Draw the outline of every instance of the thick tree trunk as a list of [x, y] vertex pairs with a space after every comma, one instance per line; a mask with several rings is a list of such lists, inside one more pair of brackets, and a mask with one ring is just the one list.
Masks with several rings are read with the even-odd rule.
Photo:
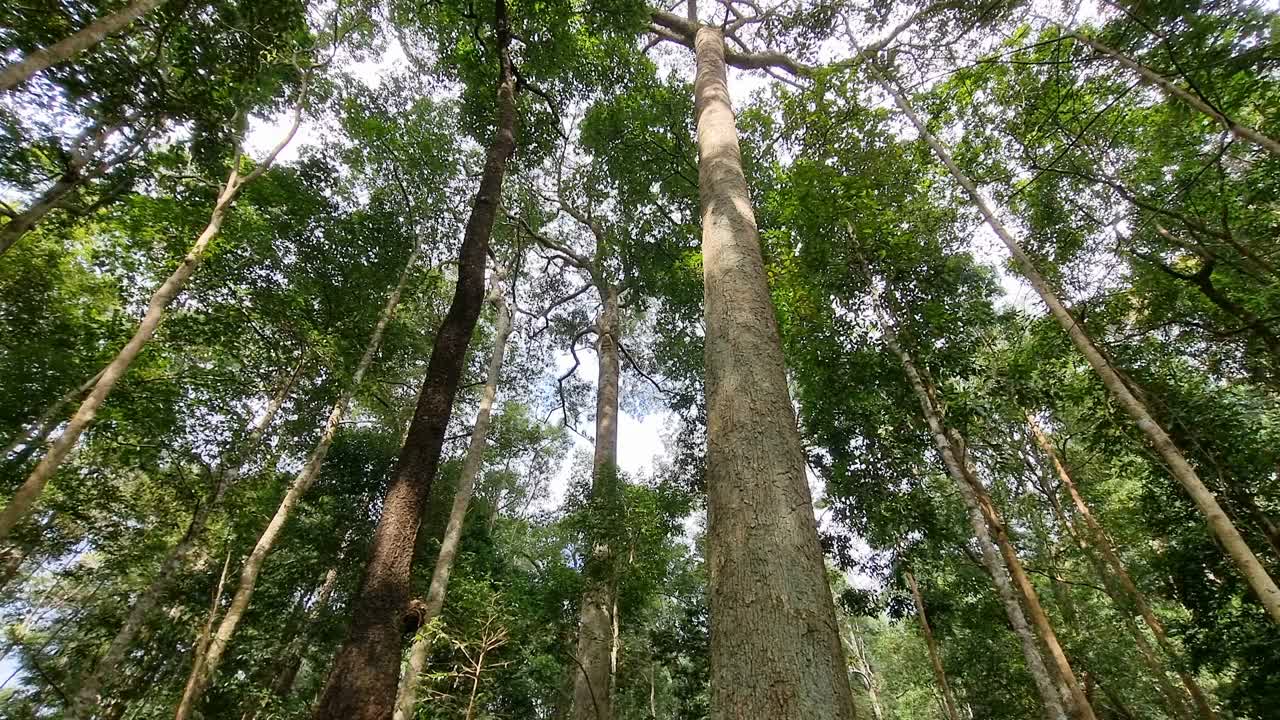
[[1235, 563], [1273, 620], [1280, 624], [1280, 589], [1257, 558], [1213, 494], [1205, 485], [1166, 432], [1152, 416], [1143, 402], [1132, 392], [1083, 328], [1069, 312], [1021, 246], [1000, 220], [969, 177], [955, 163], [947, 149], [922, 121], [899, 86], [872, 62], [873, 71], [880, 74], [881, 84], [967, 194], [992, 229], [1009, 250], [1023, 274], [1120, 406], [1128, 413], [1206, 519], [1212, 533]]
[[201, 262], [208, 244], [218, 235], [227, 211], [243, 187], [267, 171], [281, 151], [294, 137], [301, 121], [301, 102], [296, 108], [291, 129], [256, 169], [245, 177], [240, 174], [240, 155], [237, 150], [230, 174], [214, 206], [209, 222], [179, 265], [152, 295], [145, 313], [132, 337], [100, 374], [94, 386], [60, 434], [52, 443], [42, 459], [0, 513], [0, 540], [6, 539], [15, 526], [28, 514], [49, 481], [62, 464], [111, 392], [155, 333], [169, 305], [182, 290]]
[[852, 720], [854, 713], [846, 666], [804, 466], [804, 455], [789, 394], [779, 331], [766, 279], [759, 237], [742, 168], [736, 126], [727, 86], [724, 39], [720, 29], [704, 26], [697, 29], [695, 97], [704, 260], [706, 393], [708, 420], [708, 522], [707, 543], [711, 621], [711, 717], [715, 720], [747, 718]]
[[1093, 38], [1078, 32], [1069, 32], [1069, 36], [1081, 42], [1100, 54], [1111, 58], [1123, 67], [1137, 74], [1144, 83], [1158, 87], [1166, 96], [1175, 98], [1222, 125], [1230, 134], [1244, 141], [1255, 145], [1280, 158], [1280, 142], [1251, 127], [1240, 125], [1213, 107], [1197, 95], [1183, 88], [1176, 83], [1117, 50], [1112, 48]]
[[306, 463], [292, 481], [272, 518], [260, 535], [253, 549], [243, 563], [236, 590], [229, 607], [203, 656], [196, 658], [175, 715], [175, 720], [189, 720], [220, 664], [221, 659], [251, 600], [263, 565], [293, 511], [317, 477], [352, 400], [377, 353], [386, 330], [392, 319], [403, 292], [422, 253], [420, 244], [411, 253], [376, 322], [368, 344], [353, 373], [350, 381], [333, 406], [318, 441]]
[[1191, 674], [1181, 668], [1181, 654], [1169, 639], [1162, 623], [1155, 614], [1144, 594], [1138, 588], [1114, 548], [1109, 537], [1084, 500], [1056, 449], [1032, 417], [1028, 416], [1028, 424], [1039, 446], [1050, 460], [1059, 479], [1088, 530], [1087, 536], [1111, 571], [1103, 575], [1105, 580], [1110, 577], [1123, 590], [1150, 630], [1169, 661], [1178, 668], [1177, 675], [1194, 702], [1201, 720], [1217, 720], [1217, 716], [1203, 691]]
[[402, 620], [409, 601], [411, 568], [418, 527], [436, 472], [469, 344], [483, 304], [485, 258], [499, 206], [507, 164], [516, 146], [515, 80], [509, 52], [510, 30], [507, 24], [505, 0], [496, 0], [495, 29], [500, 62], [495, 134], [489, 146], [479, 188], [460, 248], [458, 279], [452, 302], [436, 338], [415, 413], [386, 494], [361, 587], [352, 605], [352, 621], [314, 716], [318, 720], [384, 720], [393, 714], [401, 660]]
[[946, 720], [961, 720], [947, 678], [937, 644], [928, 621], [924, 602], [913, 573], [907, 572], [905, 576], [912, 593], [923, 635], [925, 639], [936, 683], [942, 698]]
[[121, 31], [140, 17], [164, 4], [165, 0], [135, 0], [115, 13], [99, 18], [77, 32], [50, 46], [36, 50], [19, 60], [0, 68], [0, 92], [11, 90], [36, 74], [51, 66], [71, 59], [101, 42], [106, 38]]
[[[607, 537], [587, 537], [591, 555], [585, 559], [584, 572], [585, 586], [580, 604], [577, 644], [574, 661], [573, 719], [578, 720], [612, 720], [612, 676], [615, 620], [616, 550]], [[617, 460], [620, 370], [619, 345], [621, 341], [617, 290], [610, 286], [600, 287], [603, 303], [597, 329], [599, 338], [597, 352], [599, 361], [591, 501], [597, 510], [611, 515], [617, 513], [621, 490], [618, 477]]]
[[885, 318], [882, 309], [877, 306], [886, 345], [897, 355], [920, 405], [936, 447], [950, 476], [955, 483], [966, 509], [968, 519], [980, 548], [982, 564], [991, 578], [1002, 606], [1020, 644], [1028, 671], [1032, 678], [1045, 710], [1047, 720], [1065, 720], [1066, 716], [1062, 702], [1063, 698], [1055, 687], [1006, 570], [1002, 565], [976, 497], [967, 480], [966, 473], [960, 462], [934, 405], [934, 400], [910, 356], [899, 344], [893, 324]]
[[252, 424], [249, 432], [241, 446], [231, 453], [226, 462], [212, 473], [214, 482], [213, 489], [194, 513], [183, 536], [169, 551], [152, 581], [133, 601], [126, 619], [91, 673], [82, 680], [69, 711], [70, 718], [90, 718], [100, 703], [99, 693], [103, 682], [109, 682], [143, 624], [199, 541], [209, 518], [238, 478], [250, 456], [259, 443], [287, 398], [302, 370], [308, 353], [304, 352], [301, 359], [270, 401], [262, 417]]
[[[465, 519], [477, 479], [483, 466], [493, 405], [496, 397], [507, 344], [512, 328], [512, 318], [504, 300], [500, 279], [496, 278], [490, 297], [496, 311], [493, 349], [489, 361], [484, 389], [455, 492], [452, 508], [431, 579], [420, 626], [424, 628], [440, 615], [445, 601], [450, 576], [462, 535]], [[418, 686], [430, 652], [433, 638], [428, 634], [422, 634], [412, 645], [408, 667], [400, 680], [394, 720], [411, 720], [414, 716]]]

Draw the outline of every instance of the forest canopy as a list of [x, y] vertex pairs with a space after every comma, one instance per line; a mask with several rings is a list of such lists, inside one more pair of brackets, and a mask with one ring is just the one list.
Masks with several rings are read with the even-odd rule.
[[914, 0], [19, 0], [0, 10], [0, 718], [136, 720], [815, 720], [1272, 720], [1280, 717], [1280, 9], [1257, 2]]

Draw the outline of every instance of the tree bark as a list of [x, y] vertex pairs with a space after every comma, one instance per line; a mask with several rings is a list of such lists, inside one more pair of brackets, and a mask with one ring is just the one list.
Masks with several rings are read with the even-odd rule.
[[317, 477], [349, 406], [367, 371], [372, 364], [413, 270], [422, 254], [422, 245], [417, 245], [411, 253], [375, 324], [370, 340], [354, 370], [350, 381], [333, 406], [316, 445], [306, 463], [292, 481], [272, 518], [262, 532], [242, 566], [235, 594], [205, 653], [194, 662], [185, 690], [175, 714], [175, 720], [189, 720], [218, 668], [223, 655], [252, 598], [261, 569], [294, 509]]
[[1280, 142], [1251, 127], [1239, 124], [1219, 111], [1199, 96], [1185, 89], [1166, 77], [1119, 51], [1108, 46], [1097, 40], [1079, 32], [1069, 32], [1067, 35], [1081, 42], [1100, 54], [1108, 57], [1127, 69], [1137, 74], [1144, 83], [1157, 87], [1168, 97], [1175, 98], [1220, 124], [1231, 134], [1237, 138], [1257, 146], [1271, 154], [1280, 157]]
[[1280, 589], [1250, 548], [1214, 495], [1205, 485], [1166, 432], [1152, 416], [1145, 405], [1130, 389], [1038, 271], [1030, 257], [1000, 220], [969, 177], [956, 164], [947, 149], [922, 121], [899, 86], [872, 62], [870, 66], [884, 88], [968, 195], [988, 224], [1009, 250], [1023, 274], [1119, 405], [1128, 413], [1206, 519], [1212, 533], [1234, 562], [1274, 621], [1280, 624]]
[[302, 370], [308, 353], [304, 352], [298, 363], [269, 402], [263, 416], [251, 425], [249, 434], [239, 448], [233, 452], [224, 465], [213, 472], [214, 488], [193, 514], [185, 533], [169, 551], [152, 581], [133, 601], [128, 615], [91, 673], [82, 680], [69, 710], [70, 718], [90, 718], [100, 705], [99, 692], [104, 681], [109, 681], [150, 613], [172, 582], [177, 571], [189, 557], [202, 535], [209, 518], [238, 478], [250, 456], [259, 443], [287, 398]]
[[409, 602], [409, 581], [418, 527], [435, 475], [468, 347], [483, 304], [485, 258], [499, 206], [507, 164], [516, 147], [515, 75], [509, 52], [510, 37], [505, 0], [496, 0], [494, 26], [500, 63], [494, 136], [488, 149], [478, 191], [460, 249], [458, 279], [453, 300], [438, 333], [413, 419], [387, 490], [361, 587], [352, 607], [353, 619], [314, 716], [318, 720], [384, 720], [394, 712], [400, 664], [402, 619]]
[[218, 235], [226, 213], [243, 187], [267, 171], [285, 146], [292, 140], [300, 124], [302, 107], [300, 100], [295, 112], [290, 130], [256, 169], [246, 176], [240, 174], [240, 152], [236, 153], [230, 174], [216, 201], [208, 224], [178, 266], [153, 294], [142, 319], [132, 337], [100, 374], [94, 386], [60, 434], [52, 443], [42, 459], [0, 513], [0, 540], [6, 539], [17, 523], [26, 517], [50, 480], [62, 464], [111, 392], [155, 333], [169, 305], [183, 289], [200, 264], [208, 244]]
[[905, 577], [911, 590], [921, 627], [927, 646], [936, 682], [943, 700], [944, 710], [947, 720], [961, 720], [957, 710], [955, 701], [950, 688], [937, 644], [928, 621], [924, 602], [913, 573], [907, 572]]
[[[493, 405], [496, 397], [508, 340], [512, 330], [512, 316], [504, 300], [500, 276], [496, 276], [490, 298], [495, 308], [494, 345], [487, 369], [486, 382], [462, 467], [449, 518], [431, 579], [420, 626], [424, 628], [440, 615], [445, 601], [451, 571], [461, 539], [465, 520], [476, 482], [483, 465]], [[430, 652], [433, 638], [428, 634], [421, 634], [412, 645], [408, 667], [400, 681], [393, 720], [411, 720], [414, 716], [418, 686]]]
[[712, 720], [751, 718], [852, 720], [854, 713], [845, 660], [804, 467], [804, 456], [788, 389], [780, 336], [765, 274], [760, 242], [742, 166], [734, 114], [728, 93], [723, 32], [703, 25], [696, 32], [695, 114], [698, 129], [699, 173], [704, 269], [706, 390], [708, 422], [708, 551]]
[[[608, 537], [587, 537], [590, 554], [585, 560], [584, 571], [585, 587], [581, 598], [575, 663], [572, 717], [576, 720], [612, 720], [612, 663], [616, 604], [615, 593], [617, 577], [615, 551]], [[621, 341], [617, 290], [611, 286], [602, 286], [603, 307], [598, 319], [598, 339], [597, 352], [599, 361], [591, 501], [597, 511], [613, 517], [621, 501], [617, 462], [620, 370], [619, 345]]]
[[1028, 424], [1040, 448], [1050, 460], [1059, 479], [1071, 498], [1075, 508], [1088, 529], [1087, 536], [1112, 572], [1104, 574], [1104, 580], [1110, 577], [1118, 584], [1141, 616], [1169, 661], [1177, 667], [1177, 675], [1193, 701], [1201, 720], [1217, 720], [1216, 714], [1203, 691], [1191, 674], [1181, 668], [1181, 654], [1169, 639], [1162, 623], [1155, 614], [1144, 594], [1139, 589], [1116, 552], [1107, 533], [1096, 518], [1080, 493], [1055, 447], [1029, 414]]
[[77, 32], [50, 46], [35, 50], [19, 60], [0, 68], [0, 92], [9, 91], [50, 66], [67, 61], [98, 44], [106, 38], [123, 30], [140, 17], [164, 4], [165, 0], [136, 0], [117, 12], [97, 19]]
[[1045, 710], [1047, 720], [1065, 720], [1066, 716], [1062, 702], [1063, 698], [1055, 687], [1025, 615], [998, 555], [985, 519], [937, 410], [932, 396], [909, 354], [900, 345], [892, 322], [885, 318], [885, 313], [877, 303], [876, 312], [880, 319], [885, 343], [898, 357], [918, 401], [946, 470], [956, 485], [967, 512], [967, 516], [980, 548], [982, 564], [991, 578], [1002, 606], [1020, 644], [1027, 669], [1033, 680]]

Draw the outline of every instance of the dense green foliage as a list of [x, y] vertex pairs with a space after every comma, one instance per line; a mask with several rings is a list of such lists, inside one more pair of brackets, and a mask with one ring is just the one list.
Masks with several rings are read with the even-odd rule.
[[[1169, 634], [1168, 670], [1192, 678], [1222, 720], [1280, 718], [1280, 633], [1191, 500], [1018, 274], [955, 177], [887, 99], [881, 73], [891, 72], [1086, 330], [1198, 472], [1273, 578], [1280, 568], [1280, 157], [1088, 45], [1086, 35], [1184, 88], [1230, 122], [1280, 139], [1280, 13], [1246, 0], [1059, 6], [826, 0], [756, 3], [702, 2], [707, 24], [762, 11], [728, 47], [788, 54], [805, 71], [731, 72], [746, 171], [803, 438], [859, 716], [890, 720], [946, 718], [905, 573], [917, 577], [948, 681], [965, 717], [999, 720], [1045, 717], [1032, 679], [890, 334], [930, 379], [947, 426], [958, 431], [1098, 718], [1184, 720], [1139, 647], [1154, 636], [1103, 562], [1108, 541]], [[321, 469], [267, 560], [245, 619], [199, 708], [199, 718], [308, 718], [347, 623], [382, 500], [457, 273], [457, 252], [494, 122], [493, 3], [172, 0], [92, 48], [0, 97], [0, 234], [48, 198], [54, 202], [0, 257], [0, 499], [10, 499], [98, 374], [133, 334], [152, 294], [205, 228], [229, 173], [265, 169], [239, 193], [195, 274], [28, 516], [0, 546], [0, 718], [61, 717], [175, 544], [191, 535], [195, 543], [101, 691], [100, 718], [170, 717], [210, 624], [225, 612], [233, 581], [350, 380], [400, 273], [412, 262], [402, 300]], [[615, 714], [619, 720], [709, 718], [708, 633], [699, 174], [690, 53], [632, 0], [507, 1], [518, 102], [518, 139], [490, 255], [516, 319], [486, 453], [441, 617], [405, 633], [433, 640], [416, 718], [569, 718], [584, 567], [602, 537], [615, 557]], [[619, 498], [590, 497], [598, 282], [619, 289], [624, 337]], [[487, 309], [475, 336], [415, 555], [413, 594], [426, 596], [481, 392], [495, 321]], [[0, 6], [4, 62], [50, 44], [125, 2], [37, 0]], [[1028, 417], [1044, 429], [1109, 541], [1091, 534], [1052, 461], [1028, 429]], [[265, 151], [283, 137], [295, 107], [303, 129], [269, 168]], [[256, 445], [247, 438], [277, 394], [284, 401]], [[244, 469], [224, 497], [211, 491], [231, 463]], [[191, 530], [192, 517], [213, 501], [208, 526]], [[587, 255], [598, 277], [565, 260]]]

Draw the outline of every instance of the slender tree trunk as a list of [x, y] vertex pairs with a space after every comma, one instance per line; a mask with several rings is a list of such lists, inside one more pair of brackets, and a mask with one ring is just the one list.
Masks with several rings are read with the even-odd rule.
[[1219, 111], [1199, 96], [1121, 52], [1106, 45], [1096, 39], [1079, 32], [1069, 32], [1067, 35], [1081, 42], [1100, 54], [1110, 58], [1122, 66], [1138, 75], [1144, 83], [1157, 87], [1168, 97], [1175, 98], [1220, 124], [1231, 134], [1237, 138], [1258, 146], [1270, 154], [1280, 157], [1280, 142], [1251, 127], [1241, 125]]
[[[483, 465], [493, 404], [496, 397], [508, 339], [512, 330], [512, 318], [504, 300], [500, 279], [496, 276], [490, 298], [496, 310], [494, 345], [488, 366], [486, 382], [460, 475], [450, 515], [431, 579], [420, 627], [425, 628], [440, 615], [445, 601], [451, 571], [461, 539], [465, 520], [476, 482]], [[432, 637], [424, 632], [412, 645], [408, 667], [400, 681], [393, 720], [411, 720], [414, 716], [418, 686], [432, 646]]]
[[936, 682], [943, 700], [944, 709], [947, 720], [961, 720], [956, 708], [956, 704], [949, 685], [937, 644], [928, 621], [924, 602], [915, 578], [911, 572], [906, 572], [905, 576], [913, 597], [921, 627], [927, 646]]
[[853, 648], [860, 666], [860, 671], [865, 674], [867, 691], [872, 710], [873, 720], [883, 720], [883, 709], [879, 697], [879, 691], [876, 680], [876, 675], [865, 642], [855, 630], [851, 629], [851, 635]]
[[[228, 549], [222, 570], [214, 592], [211, 597], [211, 603], [203, 626], [193, 652], [195, 666], [199, 669], [212, 639], [212, 632], [226, 584], [231, 557], [231, 543], [228, 541]], [[188, 680], [188, 687], [196, 676], [194, 672]]]
[[164, 4], [165, 0], [135, 0], [115, 13], [99, 18], [77, 32], [50, 46], [35, 50], [19, 60], [0, 68], [0, 92], [11, 90], [50, 66], [67, 61], [98, 44], [106, 38], [123, 30], [140, 17]]
[[57, 206], [70, 193], [85, 181], [85, 177], [79, 173], [65, 173], [33, 203], [16, 216], [12, 217], [7, 224], [0, 228], [0, 256], [5, 253], [46, 215]]
[[[612, 720], [612, 661], [616, 574], [616, 549], [610, 545], [610, 537], [587, 537], [591, 555], [585, 559], [584, 574], [585, 586], [581, 600], [575, 656], [573, 720]], [[613, 517], [619, 509], [621, 489], [618, 476], [617, 461], [620, 368], [619, 345], [621, 341], [616, 287], [600, 287], [604, 307], [598, 319], [598, 355], [599, 361], [592, 490], [591, 500], [597, 512]]]
[[961, 462], [961, 467], [1008, 569], [1010, 576], [1021, 595], [1032, 625], [1048, 653], [1054, 667], [1063, 686], [1073, 714], [1083, 720], [1095, 720], [1095, 714], [1063, 650], [1048, 616], [1039, 600], [1038, 594], [1025, 572], [1007, 531], [1007, 527], [983, 485], [971, 466], [964, 440], [955, 428], [948, 428], [948, 436]]
[[741, 161], [735, 118], [727, 86], [724, 37], [720, 29], [703, 25], [696, 32], [695, 113], [698, 135], [706, 335], [705, 348], [708, 427], [708, 563], [711, 618], [711, 719], [749, 718], [850, 720], [854, 715], [846, 665], [804, 468], [804, 455], [789, 394], [779, 332], [764, 270], [760, 242]]
[[227, 490], [234, 485], [253, 451], [258, 445], [291, 391], [305, 364], [308, 353], [304, 352], [298, 363], [269, 402], [263, 416], [251, 425], [249, 434], [239, 448], [229, 454], [227, 461], [213, 472], [213, 489], [193, 514], [185, 533], [169, 551], [152, 581], [134, 600], [124, 622], [90, 674], [81, 681], [80, 687], [73, 699], [69, 714], [71, 718], [90, 718], [100, 702], [99, 693], [103, 682], [109, 682], [150, 613], [170, 586], [179, 568], [184, 564], [199, 541], [210, 516], [220, 504]]
[[1181, 668], [1181, 654], [1169, 639], [1162, 623], [1155, 614], [1144, 594], [1139, 589], [1116, 552], [1107, 534], [1079, 492], [1071, 476], [1056, 449], [1032, 417], [1028, 415], [1028, 424], [1039, 446], [1050, 460], [1059, 479], [1088, 530], [1087, 536], [1111, 571], [1103, 576], [1110, 577], [1119, 585], [1142, 617], [1169, 661], [1177, 668], [1177, 675], [1193, 701], [1201, 720], [1217, 720], [1217, 716], [1203, 691], [1192, 675]]
[[884, 311], [877, 306], [886, 345], [897, 355], [918, 400], [939, 454], [965, 505], [969, 521], [979, 545], [982, 563], [992, 581], [1010, 624], [1019, 641], [1026, 664], [1044, 706], [1047, 720], [1065, 720], [1066, 716], [1062, 703], [1062, 697], [1055, 687], [1025, 615], [1000, 559], [975, 495], [934, 405], [934, 401], [909, 354], [899, 344], [893, 324], [884, 317]]
[[197, 659], [175, 714], [175, 720], [189, 720], [217, 670], [223, 655], [251, 600], [263, 565], [294, 509], [317, 477], [352, 400], [377, 353], [386, 330], [392, 319], [404, 289], [422, 253], [420, 244], [411, 253], [376, 322], [368, 344], [353, 373], [350, 381], [333, 406], [318, 441], [306, 463], [292, 481], [276, 511], [243, 564], [235, 594], [204, 656]]
[[969, 196], [988, 224], [1009, 250], [1023, 274], [1120, 406], [1128, 413], [1205, 517], [1212, 533], [1235, 563], [1273, 620], [1280, 624], [1280, 589], [1257, 558], [1231, 520], [1165, 431], [1151, 415], [1144, 403], [1129, 388], [1090, 337], [1062, 303], [1021, 246], [1000, 220], [969, 177], [957, 165], [946, 148], [920, 118], [899, 86], [873, 62], [869, 65], [879, 77], [883, 88], [893, 96], [895, 102]]
[[0, 540], [6, 539], [17, 523], [26, 517], [48, 483], [77, 442], [111, 392], [155, 333], [169, 305], [182, 290], [201, 262], [208, 244], [218, 235], [226, 213], [242, 188], [268, 170], [280, 152], [293, 138], [301, 121], [301, 100], [296, 108], [291, 129], [256, 169], [245, 177], [240, 174], [240, 152], [236, 154], [230, 174], [215, 204], [208, 224], [178, 266], [153, 294], [143, 317], [132, 337], [100, 374], [94, 386], [60, 434], [52, 443], [42, 459], [0, 513]]
[[353, 602], [353, 618], [314, 716], [318, 720], [384, 720], [394, 713], [402, 646], [402, 621], [409, 602], [409, 582], [418, 527], [435, 475], [468, 347], [483, 304], [485, 258], [499, 207], [507, 164], [516, 146], [515, 78], [509, 53], [510, 35], [504, 0], [495, 0], [495, 28], [500, 63], [494, 136], [489, 146], [479, 188], [460, 248], [458, 279], [452, 302], [436, 338], [415, 414], [389, 484], [360, 589]]

